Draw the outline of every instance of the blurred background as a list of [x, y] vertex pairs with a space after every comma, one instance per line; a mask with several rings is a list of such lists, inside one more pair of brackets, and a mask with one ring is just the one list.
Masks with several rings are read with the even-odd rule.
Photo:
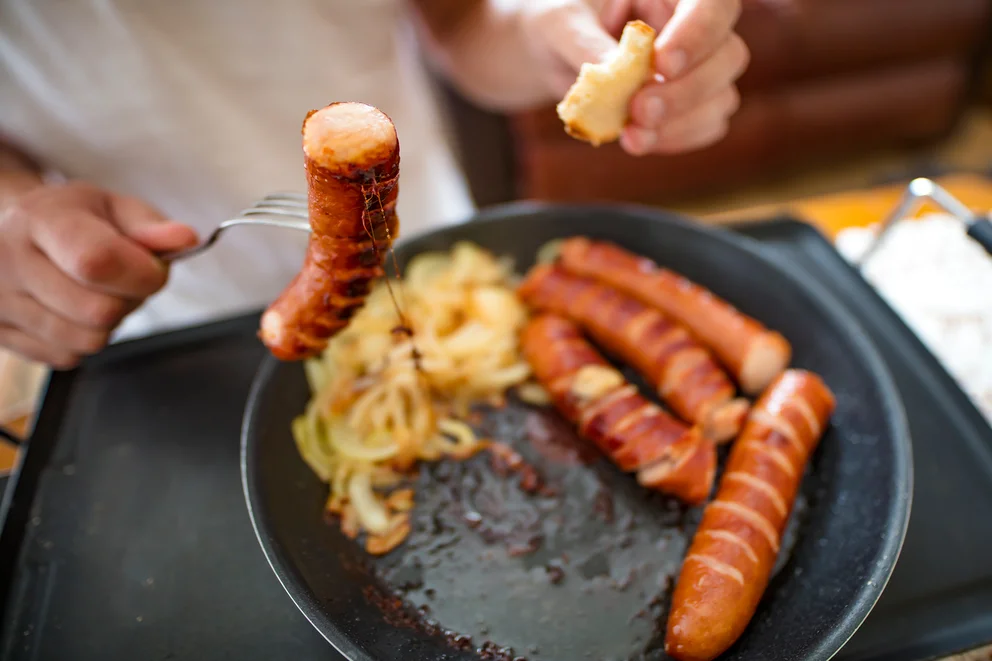
[[992, 76], [990, 72], [992, 1], [979, 0], [745, 0], [738, 30], [752, 51], [751, 65], [739, 84], [744, 101], [727, 138], [709, 149], [681, 156], [632, 158], [615, 145], [594, 148], [567, 137], [552, 107], [512, 116], [493, 115], [479, 110], [443, 87], [461, 158], [479, 206], [523, 198], [576, 202], [612, 200], [652, 204], [696, 214], [721, 214], [767, 203], [954, 172], [992, 173]]
[[[783, 212], [797, 213], [832, 235], [840, 228], [877, 222], [896, 202], [906, 183], [915, 176], [938, 177], [968, 205], [992, 210], [992, 0], [743, 0], [743, 13], [737, 28], [752, 52], [751, 64], [740, 83], [743, 101], [725, 140], [705, 150], [678, 156], [629, 157], [616, 144], [595, 148], [566, 136], [552, 106], [510, 116], [488, 113], [472, 105], [438, 79], [437, 83], [456, 146], [478, 207], [525, 198], [565, 202], [616, 201], [658, 205], [712, 222], [767, 218]], [[45, 378], [45, 371], [0, 351], [0, 422], [23, 434]], [[0, 442], [0, 472], [10, 465], [14, 450]]]

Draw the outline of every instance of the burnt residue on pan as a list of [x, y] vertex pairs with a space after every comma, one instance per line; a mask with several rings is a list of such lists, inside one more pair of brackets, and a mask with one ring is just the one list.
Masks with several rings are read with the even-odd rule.
[[[486, 412], [477, 426], [480, 434], [499, 443], [496, 450], [484, 452], [464, 462], [450, 461], [424, 467], [420, 473], [410, 538], [393, 553], [374, 560], [374, 570], [393, 595], [369, 597], [408, 626], [413, 616], [429, 634], [444, 636], [455, 650], [474, 650], [482, 658], [543, 660], [664, 659], [660, 646], [669, 595], [683, 555], [703, 508], [685, 508], [675, 500], [640, 488], [631, 476], [620, 473], [551, 410], [534, 408], [512, 400], [503, 408]], [[785, 537], [783, 561], [795, 540], [796, 516]], [[806, 511], [802, 497], [796, 511]]]

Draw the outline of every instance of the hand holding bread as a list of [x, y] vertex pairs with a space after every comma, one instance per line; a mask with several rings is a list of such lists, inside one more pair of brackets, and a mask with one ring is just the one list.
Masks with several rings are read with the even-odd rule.
[[749, 55], [746, 45], [733, 31], [741, 9], [739, 0], [539, 0], [526, 9], [526, 20], [536, 43], [545, 49], [551, 83], [562, 99], [557, 108], [567, 133], [595, 146], [617, 141], [632, 155], [681, 153], [706, 147], [725, 136], [730, 118], [740, 105], [735, 83], [747, 66]]

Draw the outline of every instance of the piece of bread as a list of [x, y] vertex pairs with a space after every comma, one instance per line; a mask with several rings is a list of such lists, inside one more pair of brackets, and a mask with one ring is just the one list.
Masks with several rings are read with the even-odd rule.
[[656, 31], [644, 22], [637, 20], [626, 23], [618, 47], [603, 63], [587, 63], [582, 65], [577, 79], [557, 108], [558, 115], [564, 123], [566, 132], [574, 138], [588, 142], [594, 146], [614, 141], [618, 139], [629, 117], [629, 106], [631, 98], [653, 75], [653, 48]]

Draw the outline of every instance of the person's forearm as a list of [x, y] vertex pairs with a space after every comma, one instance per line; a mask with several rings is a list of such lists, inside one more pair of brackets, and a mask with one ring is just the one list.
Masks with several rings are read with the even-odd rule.
[[433, 60], [462, 93], [481, 106], [504, 111], [530, 107], [553, 100], [551, 91], [536, 62], [523, 30], [520, 17], [523, 0], [461, 0], [472, 9], [463, 9], [460, 15], [453, 18], [434, 8], [439, 0], [422, 0], [416, 3], [420, 10], [421, 26], [426, 47]]
[[0, 210], [4, 207], [8, 201], [25, 192], [43, 184], [43, 175], [40, 169], [19, 151], [0, 141]]

